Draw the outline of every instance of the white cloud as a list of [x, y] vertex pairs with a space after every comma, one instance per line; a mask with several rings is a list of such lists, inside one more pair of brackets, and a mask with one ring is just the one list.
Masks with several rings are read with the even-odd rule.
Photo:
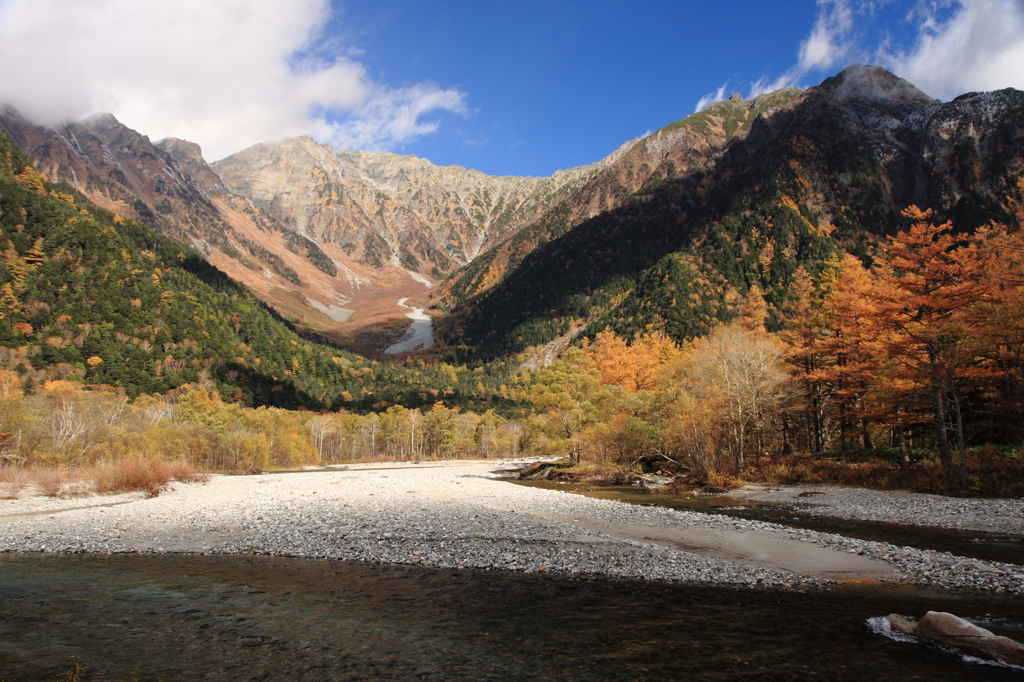
[[[393, 89], [372, 81], [351, 47], [335, 46], [319, 32], [331, 15], [328, 0], [91, 0], [0, 0], [0, 101], [10, 103], [32, 120], [47, 124], [109, 110], [123, 122], [154, 139], [173, 135], [198, 142], [211, 161], [255, 143], [304, 134], [345, 147], [386, 149], [396, 147], [437, 129], [438, 122], [422, 120], [434, 111], [464, 112], [464, 94], [428, 83]], [[316, 53], [318, 58], [299, 58], [300, 53]]]
[[952, 16], [943, 22], [939, 20], [927, 5], [922, 5], [917, 14], [918, 36], [913, 47], [905, 51], [880, 50], [879, 61], [899, 75], [934, 97], [946, 100], [968, 91], [984, 91], [1013, 87], [1024, 90], [1024, 0], [961, 0]]
[[[856, 36], [855, 9], [848, 0], [818, 0], [818, 15], [811, 32], [801, 43], [797, 64], [780, 76], [774, 79], [764, 76], [752, 84], [748, 97], [752, 98], [758, 95], [787, 87], [798, 86], [803, 78], [811, 71], [819, 71], [833, 68], [837, 65], [845, 66], [856, 52]], [[871, 3], [862, 3], [861, 9], [866, 5]]]
[[795, 72], [801, 75], [815, 69], [830, 69], [838, 63], [844, 63], [855, 47], [851, 34], [854, 28], [854, 12], [846, 0], [818, 0], [819, 13], [811, 33], [801, 44], [798, 63], [795, 68]]
[[910, 28], [910, 43], [900, 48], [890, 28], [873, 26], [879, 9], [895, 0], [818, 0], [818, 15], [810, 34], [801, 42], [797, 64], [777, 78], [765, 76], [752, 84], [750, 96], [794, 85], [799, 86], [806, 80], [816, 81], [854, 62], [874, 63], [884, 66], [934, 97], [946, 100], [968, 91], [980, 91], [1014, 87], [1024, 90], [1024, 0], [915, 0], [901, 29]]
[[719, 87], [715, 92], [706, 94], [700, 98], [695, 108], [694, 113], [701, 111], [711, 104], [722, 101], [726, 98], [725, 92], [726, 93], [728, 86], [728, 81]]

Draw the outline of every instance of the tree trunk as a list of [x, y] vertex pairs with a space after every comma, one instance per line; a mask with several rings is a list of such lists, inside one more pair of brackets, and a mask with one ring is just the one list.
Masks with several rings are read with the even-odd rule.
[[910, 463], [910, 460], [905, 435], [905, 431], [904, 426], [900, 425], [896, 427], [897, 442], [899, 449], [901, 464], [905, 465]]
[[952, 414], [954, 421], [954, 427], [956, 432], [959, 461], [960, 479], [961, 486], [966, 485], [966, 463], [965, 442], [962, 415], [960, 402], [957, 391], [952, 386], [950, 392], [952, 407]]
[[739, 424], [739, 446], [737, 460], [737, 474], [743, 470], [744, 462], [744, 428], [742, 411], [739, 412], [740, 417]]
[[844, 401], [843, 403], [840, 403], [840, 440], [841, 450], [846, 451], [849, 447], [849, 423], [847, 413], [847, 407]]
[[934, 393], [935, 409], [934, 422], [936, 429], [938, 446], [941, 463], [945, 466], [952, 468], [953, 464], [948, 435], [948, 428], [944, 392], [942, 386], [936, 386]]

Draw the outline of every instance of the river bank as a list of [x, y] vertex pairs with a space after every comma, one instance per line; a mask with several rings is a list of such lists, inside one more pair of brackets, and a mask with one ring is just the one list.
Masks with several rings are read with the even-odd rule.
[[[258, 554], [453, 568], [470, 568], [725, 585], [804, 588], [841, 580], [864, 579], [1010, 593], [1024, 592], [1024, 567], [1005, 563], [984, 561], [755, 521], [660, 508], [644, 507], [515, 485], [495, 479], [515, 463], [493, 460], [355, 465], [314, 471], [240, 476], [216, 476], [207, 484], [181, 484], [156, 498], [118, 497], [114, 506], [89, 506], [105, 502], [99, 497], [45, 503], [36, 498], [0, 501], [0, 550], [7, 552]], [[941, 523], [945, 500], [918, 495], [918, 512]], [[958, 523], [983, 522], [991, 516], [982, 500], [961, 511]], [[1014, 520], [1024, 504], [1003, 500], [991, 502]], [[62, 505], [82, 508], [60, 511]]]

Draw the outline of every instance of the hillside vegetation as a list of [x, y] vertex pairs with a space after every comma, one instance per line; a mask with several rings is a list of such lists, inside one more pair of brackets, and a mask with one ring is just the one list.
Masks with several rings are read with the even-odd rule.
[[[941, 219], [952, 218], [957, 230], [967, 232], [995, 220], [1013, 227], [1019, 222], [1005, 204], [1016, 195], [1024, 154], [1024, 93], [1014, 90], [966, 95], [946, 104], [938, 103], [883, 69], [852, 66], [833, 79], [741, 121], [730, 112], [740, 104], [716, 105], [671, 127], [696, 134], [714, 122], [719, 148], [706, 141], [703, 163], [661, 171], [632, 193], [621, 194], [617, 205], [564, 230], [552, 227], [555, 215], [525, 229], [508, 244], [539, 230], [536, 246], [476, 295], [447, 295], [454, 312], [442, 325], [442, 336], [456, 356], [482, 359], [519, 352], [581, 327], [588, 338], [608, 327], [629, 339], [652, 325], [678, 343], [706, 333], [714, 323], [734, 318], [737, 302], [755, 285], [768, 302], [768, 327], [779, 329], [781, 307], [800, 267], [817, 276], [829, 259], [845, 251], [870, 264], [879, 241], [901, 229], [901, 211], [911, 204], [932, 208]], [[471, 292], [488, 263], [483, 259], [453, 281]]]
[[443, 399], [455, 404], [505, 405], [497, 377], [450, 366], [432, 367], [379, 363], [302, 338], [243, 287], [206, 262], [197, 252], [173, 240], [156, 234], [146, 226], [90, 204], [68, 186], [47, 183], [10, 139], [0, 136], [0, 364], [22, 376], [24, 390], [54, 378], [116, 388], [131, 396], [169, 393], [190, 385], [218, 391], [226, 400], [242, 404], [317, 409], [345, 406], [356, 410], [383, 409], [392, 404], [427, 405]]

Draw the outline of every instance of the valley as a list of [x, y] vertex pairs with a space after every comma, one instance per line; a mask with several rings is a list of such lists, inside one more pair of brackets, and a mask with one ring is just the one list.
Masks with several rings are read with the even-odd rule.
[[[728, 99], [621, 147], [602, 161], [544, 178], [495, 177], [391, 153], [338, 151], [304, 137], [256, 146], [209, 165], [196, 144], [171, 138], [154, 143], [105, 114], [51, 129], [33, 125], [6, 108], [0, 122], [0, 227], [7, 244], [0, 261], [0, 498], [0, 573], [21, 581], [29, 553], [194, 554], [382, 564], [445, 572], [500, 571], [814, 595], [842, 601], [835, 585], [866, 581], [881, 603], [893, 601], [888, 586], [971, 591], [965, 609], [985, 601], [1013, 613], [1022, 588], [1017, 536], [1020, 494], [1022, 377], [1020, 320], [1024, 205], [1024, 94], [1014, 90], [966, 95], [944, 105], [878, 67], [852, 66], [816, 87]], [[531, 488], [492, 480], [525, 454], [541, 456]], [[691, 501], [730, 492], [745, 499], [739, 512], [686, 511]], [[752, 507], [820, 495], [824, 512]], [[859, 618], [887, 638], [884, 612]], [[59, 557], [51, 579], [69, 585]], [[110, 505], [78, 498], [118, 493]], [[934, 494], [976, 497], [965, 506]], [[0, 647], [0, 660], [23, 660]]]

